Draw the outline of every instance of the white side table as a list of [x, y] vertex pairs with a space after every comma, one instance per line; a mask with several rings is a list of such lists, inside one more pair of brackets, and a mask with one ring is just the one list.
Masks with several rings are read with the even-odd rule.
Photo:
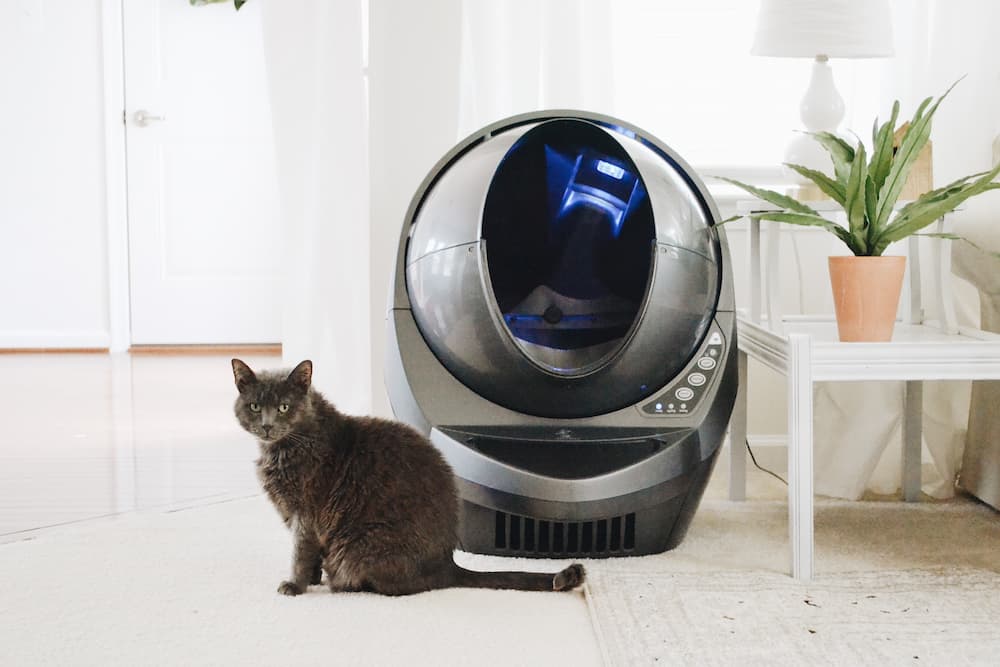
[[[745, 500], [747, 417], [747, 360], [750, 356], [788, 377], [788, 482], [789, 526], [792, 560], [792, 576], [801, 580], [812, 579], [814, 555], [813, 522], [813, 382], [832, 381], [887, 380], [905, 381], [903, 436], [903, 497], [910, 502], [919, 498], [922, 415], [922, 384], [923, 380], [1000, 379], [1000, 335], [955, 325], [949, 292], [941, 288], [950, 273], [944, 273], [950, 253], [935, 248], [933, 265], [936, 273], [935, 297], [944, 316], [944, 324], [923, 321], [919, 289], [919, 262], [916, 239], [910, 245], [910, 288], [902, 320], [896, 323], [892, 341], [880, 343], [840, 343], [835, 322], [832, 318], [802, 316], [784, 317], [777, 314], [775, 288], [777, 236], [781, 225], [770, 226], [768, 285], [762, 285], [760, 277], [760, 226], [758, 221], [750, 221], [751, 310], [737, 314], [738, 363], [741, 383], [730, 427], [731, 455], [730, 499]], [[767, 289], [766, 315], [761, 316], [762, 289]]]

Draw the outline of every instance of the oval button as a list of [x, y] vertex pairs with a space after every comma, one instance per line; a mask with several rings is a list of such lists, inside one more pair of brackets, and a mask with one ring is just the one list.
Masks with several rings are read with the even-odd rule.
[[696, 372], [689, 375], [688, 380], [689, 384], [695, 387], [698, 387], [704, 385], [706, 381], [705, 375]]
[[709, 370], [713, 369], [716, 365], [716, 360], [710, 357], [703, 357], [699, 359], [698, 363], [698, 367], [704, 370]]
[[675, 396], [680, 400], [685, 401], [691, 399], [694, 395], [693, 390], [688, 387], [679, 387], [675, 392]]

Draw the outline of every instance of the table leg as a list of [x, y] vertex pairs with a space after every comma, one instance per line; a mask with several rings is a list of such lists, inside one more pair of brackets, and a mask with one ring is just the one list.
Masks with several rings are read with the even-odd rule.
[[907, 278], [904, 282], [901, 298], [903, 322], [911, 324], [921, 324], [924, 320], [924, 314], [922, 306], [922, 301], [920, 277], [921, 273], [920, 265], [919, 236], [909, 236], [907, 243], [908, 253], [906, 270]]
[[[935, 239], [932, 245], [932, 256], [934, 264], [935, 296], [939, 314], [941, 328], [946, 334], [953, 335], [958, 333], [958, 328], [952, 290], [947, 288], [951, 274], [951, 241], [943, 239]], [[945, 216], [937, 220], [935, 232], [940, 233], [945, 233]]]
[[809, 335], [793, 334], [789, 336], [788, 374], [788, 484], [789, 528], [792, 556], [792, 576], [799, 580], [811, 580], [813, 572], [814, 521], [813, 494], [813, 387], [811, 371], [811, 351]]
[[738, 351], [738, 389], [730, 423], [730, 463], [729, 496], [730, 500], [741, 501], [746, 500], [746, 466], [747, 418], [747, 354], [742, 351]]
[[779, 256], [781, 223], [774, 221], [769, 221], [767, 235], [767, 260], [765, 290], [766, 294], [765, 305], [767, 317], [767, 325], [772, 331], [781, 332], [783, 325], [783, 320], [779, 292]]
[[750, 318], [752, 322], [759, 324], [761, 319], [761, 300], [762, 296], [761, 283], [760, 220], [750, 216], [749, 238], [748, 251], [749, 255], [750, 277]]
[[921, 494], [921, 460], [922, 438], [922, 381], [906, 381], [904, 387], [904, 403], [902, 437], [902, 480], [903, 500], [909, 502], [919, 501]]

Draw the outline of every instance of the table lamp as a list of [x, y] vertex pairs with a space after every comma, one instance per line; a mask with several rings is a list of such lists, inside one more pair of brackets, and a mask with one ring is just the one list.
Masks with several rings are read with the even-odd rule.
[[[809, 132], [826, 131], [836, 133], [845, 111], [844, 102], [835, 86], [829, 58], [864, 58], [887, 57], [893, 54], [892, 31], [888, 0], [761, 0], [755, 37], [751, 53], [760, 56], [787, 57], [808, 57], [814, 59], [810, 84], [800, 104], [801, 121]], [[806, 166], [829, 174], [832, 165], [827, 153], [815, 140], [805, 134], [796, 134], [786, 149], [784, 162]]]

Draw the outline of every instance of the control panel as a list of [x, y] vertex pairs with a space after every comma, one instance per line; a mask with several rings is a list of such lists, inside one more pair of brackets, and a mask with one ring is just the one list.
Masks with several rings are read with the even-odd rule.
[[694, 364], [689, 366], [682, 376], [678, 377], [667, 389], [642, 405], [641, 409], [644, 414], [652, 416], [670, 416], [687, 415], [691, 413], [709, 386], [714, 375], [718, 370], [723, 359], [725, 342], [719, 327], [713, 324], [702, 348]]

